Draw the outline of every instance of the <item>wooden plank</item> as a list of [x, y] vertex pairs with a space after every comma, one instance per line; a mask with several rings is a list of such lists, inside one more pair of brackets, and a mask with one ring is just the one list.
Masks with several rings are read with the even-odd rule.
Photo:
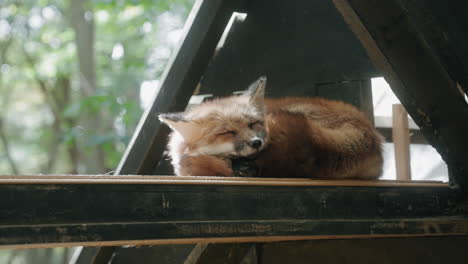
[[444, 159], [451, 171], [451, 182], [463, 189], [468, 190], [468, 140], [468, 134], [468, 110], [466, 103], [460, 95], [454, 82], [450, 77], [411, 23], [408, 15], [397, 0], [390, 0], [377, 3], [370, 0], [334, 0], [335, 5], [342, 15], [347, 23], [364, 46], [371, 60], [382, 73], [394, 92], [418, 126], [430, 144], [434, 146]]
[[311, 241], [270, 243], [262, 245], [262, 261], [258, 264], [282, 264], [286, 263], [303, 264], [316, 263], [338, 264], [347, 263], [356, 264], [361, 263], [398, 264], [407, 264], [422, 263], [429, 264], [452, 263], [465, 263], [468, 256], [468, 237], [464, 236], [456, 237], [432, 237], [380, 239], [328, 240]]
[[410, 153], [410, 138], [408, 124], [408, 115], [406, 111], [402, 105], [398, 104], [394, 104], [392, 107], [393, 127], [392, 133], [394, 145], [395, 160], [396, 170], [396, 180], [411, 181]]
[[427, 0], [402, 0], [402, 5], [417, 29], [450, 75], [454, 80], [460, 83], [464, 93], [468, 93], [468, 64], [465, 62], [468, 61], [468, 38], [465, 33], [468, 26], [468, 21], [466, 18], [465, 11], [468, 7], [468, 3], [464, 1], [449, 1]]
[[142, 116], [131, 141], [117, 169], [116, 174], [152, 174], [163, 153], [166, 143], [169, 130], [158, 121], [157, 114], [184, 110], [214, 52], [217, 43], [235, 7], [240, 5], [243, 1], [213, 0], [208, 1], [197, 0], [194, 5], [186, 23], [181, 43], [166, 67], [161, 79], [161, 87], [151, 106]]
[[372, 92], [372, 83], [370, 79], [366, 80], [364, 80], [360, 81], [359, 96], [359, 100], [361, 103], [360, 110], [364, 112], [372, 124], [373, 126], [375, 123], [374, 110]]
[[41, 176], [35, 175], [10, 175], [4, 176], [0, 175], [0, 184], [132, 184], [155, 185], [228, 185], [242, 186], [246, 185], [251, 186], [325, 186], [361, 186], [384, 187], [396, 187], [400, 188], [409, 187], [413, 187], [448, 188], [447, 184], [437, 181], [415, 181], [411, 182], [394, 180], [374, 180], [370, 181], [362, 180], [318, 180], [302, 178], [255, 178], [233, 177], [191, 176], [162, 176], [140, 175], [116, 175], [112, 176], [108, 175], [45, 175]]
[[110, 181], [101, 184], [77, 183], [36, 183], [0, 184], [0, 245], [12, 247], [36, 245], [63, 246], [79, 245], [94, 246], [136, 244], [198, 243], [221, 242], [272, 241], [298, 239], [375, 236], [468, 234], [468, 220], [458, 216], [466, 214], [466, 208], [457, 206], [458, 197], [456, 192], [447, 187], [409, 186], [402, 188], [397, 185], [357, 186], [337, 186], [329, 183], [324, 185], [296, 185], [297, 181], [291, 181], [291, 185], [276, 185], [266, 181], [264, 185], [239, 184], [234, 182], [212, 182], [206, 181], [202, 184], [176, 182], [169, 184], [163, 179], [160, 184], [155, 180], [147, 184], [135, 180], [134, 184], [117, 184]]
[[[93, 247], [97, 246], [101, 247], [133, 245], [137, 246], [146, 245], [181, 245], [197, 243], [256, 243], [286, 241], [320, 240], [329, 239], [356, 239], [379, 238], [414, 237], [451, 236], [468, 236], [468, 222], [466, 218], [457, 217], [450, 220], [432, 220], [428, 221], [418, 220], [378, 221], [373, 222], [364, 220], [331, 222], [327, 220], [314, 222], [304, 221], [297, 222], [293, 225], [289, 222], [280, 224], [276, 222], [263, 222], [264, 226], [268, 226], [274, 229], [282, 228], [287, 229], [289, 225], [294, 228], [295, 234], [279, 235], [260, 235], [254, 236], [246, 234], [258, 231], [250, 229], [239, 237], [234, 236], [230, 233], [219, 233], [220, 237], [173, 238], [163, 239], [140, 239], [136, 237], [143, 237], [143, 232], [162, 232], [162, 236], [168, 235], [165, 231], [170, 225], [155, 227], [147, 224], [138, 226], [125, 226], [125, 229], [111, 228], [113, 232], [130, 231], [121, 233], [126, 237], [133, 236], [131, 240], [122, 240], [119, 235], [101, 237], [102, 241], [96, 241], [96, 236], [104, 233], [102, 229], [103, 224], [96, 228], [92, 227], [89, 231], [101, 231], [91, 235], [84, 233], [83, 226], [56, 226], [47, 230], [43, 227], [38, 227], [23, 229], [22, 232], [28, 232], [30, 236], [41, 236], [42, 239], [35, 242], [30, 238], [24, 244], [25, 238], [20, 241], [11, 239], [11, 235], [2, 239], [2, 244], [6, 241], [15, 242], [0, 245], [0, 249], [40, 248], [61, 247], [73, 247], [80, 246]], [[222, 228], [226, 226], [213, 226], [213, 223], [204, 223], [191, 226], [185, 225], [188, 230], [199, 230], [202, 225], [205, 229]], [[250, 226], [255, 226], [255, 223], [246, 223], [242, 225], [235, 223], [230, 228], [242, 230]], [[60, 237], [64, 234], [57, 235], [56, 228], [60, 228], [62, 233], [73, 234], [65, 240]], [[47, 239], [53, 239], [60, 242], [43, 242]], [[332, 234], [318, 234], [324, 232], [318, 229], [323, 229]], [[16, 232], [19, 230], [11, 228], [9, 232]], [[361, 234], [351, 230], [360, 230]], [[391, 227], [404, 226], [401, 228], [393, 228]], [[373, 228], [382, 225], [380, 229]], [[132, 235], [128, 232], [137, 232]], [[28, 235], [23, 233], [23, 238]], [[80, 238], [87, 241], [79, 241]], [[111, 230], [107, 229], [107, 233]]]

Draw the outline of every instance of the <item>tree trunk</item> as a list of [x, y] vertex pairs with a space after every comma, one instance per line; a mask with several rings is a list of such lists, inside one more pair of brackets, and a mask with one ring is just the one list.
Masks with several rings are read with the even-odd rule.
[[[88, 0], [72, 0], [70, 5], [71, 23], [75, 33], [75, 41], [77, 49], [79, 66], [80, 91], [83, 97], [91, 96], [96, 94], [96, 78], [95, 55], [95, 27], [92, 10], [88, 9]], [[98, 145], [89, 149], [81, 148], [81, 158], [85, 162], [86, 168], [85, 173], [103, 173], [105, 170], [105, 162], [104, 151], [102, 147]], [[99, 112], [92, 115], [83, 115], [82, 119], [79, 125], [83, 126], [84, 136], [78, 145], [81, 146], [87, 145], [83, 141], [94, 135], [98, 135], [101, 130], [102, 116]]]

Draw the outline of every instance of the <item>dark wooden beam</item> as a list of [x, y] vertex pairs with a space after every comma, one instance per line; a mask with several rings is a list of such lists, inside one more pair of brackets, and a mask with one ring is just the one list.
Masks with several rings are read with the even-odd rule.
[[71, 176], [23, 177], [1, 177], [0, 183], [0, 243], [3, 247], [58, 246], [84, 245], [89, 246], [101, 246], [135, 244], [146, 244], [277, 241], [320, 238], [468, 234], [468, 222], [466, 208], [457, 206], [457, 193], [444, 184], [424, 182], [420, 183], [384, 181], [319, 181], [300, 179], [208, 178], [200, 177], [117, 176]]
[[460, 186], [468, 193], [468, 141], [468, 106], [457, 89], [455, 83], [450, 77], [411, 23], [407, 13], [402, 7], [399, 0], [378, 1], [366, 0], [334, 0], [335, 5], [343, 16], [346, 22], [364, 46], [370, 58], [384, 76], [394, 92], [403, 104], [430, 144], [434, 146], [441, 155], [452, 172], [451, 177], [451, 183]]
[[465, 11], [468, 7], [468, 2], [459, 0], [453, 1], [425, 0], [402, 0], [401, 2], [403, 7], [408, 13], [411, 20], [435, 54], [449, 74], [451, 78], [460, 84], [464, 92], [468, 94], [468, 64], [466, 63], [468, 59], [468, 37], [465, 30], [468, 26]]
[[157, 115], [161, 113], [180, 111], [184, 110], [214, 52], [216, 46], [233, 12], [244, 1], [214, 0], [205, 1], [197, 0], [187, 20], [180, 46], [176, 49], [161, 79], [161, 87], [150, 108], [143, 114], [132, 139], [117, 169], [116, 174], [153, 174], [156, 166], [161, 158], [166, 145], [169, 129], [159, 122]]

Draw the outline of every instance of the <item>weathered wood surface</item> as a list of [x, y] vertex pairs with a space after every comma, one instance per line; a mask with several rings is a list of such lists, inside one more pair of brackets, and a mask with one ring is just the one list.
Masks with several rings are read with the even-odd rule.
[[451, 181], [463, 189], [468, 191], [468, 136], [468, 106], [458, 91], [454, 82], [419, 34], [408, 15], [398, 0], [381, 1], [377, 2], [369, 0], [334, 0], [335, 5], [342, 15], [347, 23], [366, 49], [369, 56], [378, 69], [382, 72], [387, 81], [408, 112], [419, 127], [429, 143], [435, 147], [447, 164], [451, 173]]
[[132, 139], [117, 169], [116, 174], [152, 174], [165, 148], [169, 129], [161, 124], [156, 115], [160, 113], [180, 111], [184, 110], [214, 52], [217, 43], [235, 7], [241, 5], [243, 1], [213, 0], [208, 1], [197, 0], [187, 20], [180, 46], [175, 51], [161, 79], [161, 87], [151, 106], [142, 116]]
[[466, 33], [468, 26], [468, 19], [466, 19], [466, 12], [468, 5], [467, 1], [454, 0], [450, 1], [428, 0], [402, 0], [401, 2], [404, 9], [408, 13], [411, 20], [434, 53], [438, 58], [453, 80], [457, 81], [465, 92], [468, 93], [468, 58], [468, 37]]
[[[32, 180], [14, 183], [4, 178], [1, 182], [9, 184], [0, 184], [0, 245], [13, 247], [30, 244], [69, 245], [111, 245], [226, 242], [269, 241], [336, 237], [468, 234], [468, 223], [463, 208], [457, 208], [457, 193], [441, 184], [400, 184], [370, 184], [342, 186], [324, 182], [315, 185], [313, 180], [284, 180], [278, 185], [274, 179], [266, 180], [262, 186], [257, 182], [251, 184], [227, 178], [224, 182], [203, 180], [203, 184], [180, 180], [174, 184], [165, 179], [158, 181], [154, 176], [145, 184], [136, 178], [133, 185], [129, 179], [124, 185], [118, 178], [114, 184], [110, 181], [93, 184], [89, 179], [81, 183], [55, 179], [55, 183]], [[307, 181], [308, 185], [298, 184]]]
[[169, 176], [135, 175], [38, 175], [14, 175], [0, 176], [0, 184], [124, 184], [140, 184], [149, 185], [154, 184], [163, 185], [228, 185], [241, 186], [245, 185], [252, 186], [326, 186], [337, 186], [339, 187], [348, 186], [393, 187], [399, 188], [404, 187], [412, 187], [417, 188], [421, 187], [442, 188], [447, 188], [448, 184], [438, 181], [415, 181], [411, 182], [394, 180], [374, 180], [370, 181], [362, 180], [317, 180], [302, 178], [255, 178], [233, 177], [192, 176]]
[[365, 239], [343, 240], [319, 240], [303, 242], [294, 242], [268, 243], [263, 245], [261, 251], [262, 253], [259, 264], [282, 264], [286, 263], [303, 264], [316, 263], [339, 264], [347, 263], [350, 264], [373, 263], [386, 264], [409, 264], [420, 263], [429, 264], [452, 263], [466, 263], [468, 258], [468, 236], [451, 237], [398, 238], [386, 239]]
[[398, 104], [394, 104], [392, 107], [393, 127], [392, 133], [394, 145], [394, 150], [396, 170], [396, 179], [401, 180], [411, 180], [410, 151], [410, 139], [408, 123], [408, 115], [406, 111], [402, 105]]

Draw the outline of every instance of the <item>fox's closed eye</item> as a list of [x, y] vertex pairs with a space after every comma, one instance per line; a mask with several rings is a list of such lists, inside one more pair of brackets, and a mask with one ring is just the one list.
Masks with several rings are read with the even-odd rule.
[[224, 131], [220, 133], [217, 134], [219, 135], [230, 135], [234, 136], [237, 135], [237, 131], [231, 130], [227, 130], [229, 131]]
[[248, 127], [249, 126], [250, 128], [254, 128], [253, 127], [258, 125], [260, 126], [263, 126], [263, 122], [261, 121], [256, 121], [249, 123]]

